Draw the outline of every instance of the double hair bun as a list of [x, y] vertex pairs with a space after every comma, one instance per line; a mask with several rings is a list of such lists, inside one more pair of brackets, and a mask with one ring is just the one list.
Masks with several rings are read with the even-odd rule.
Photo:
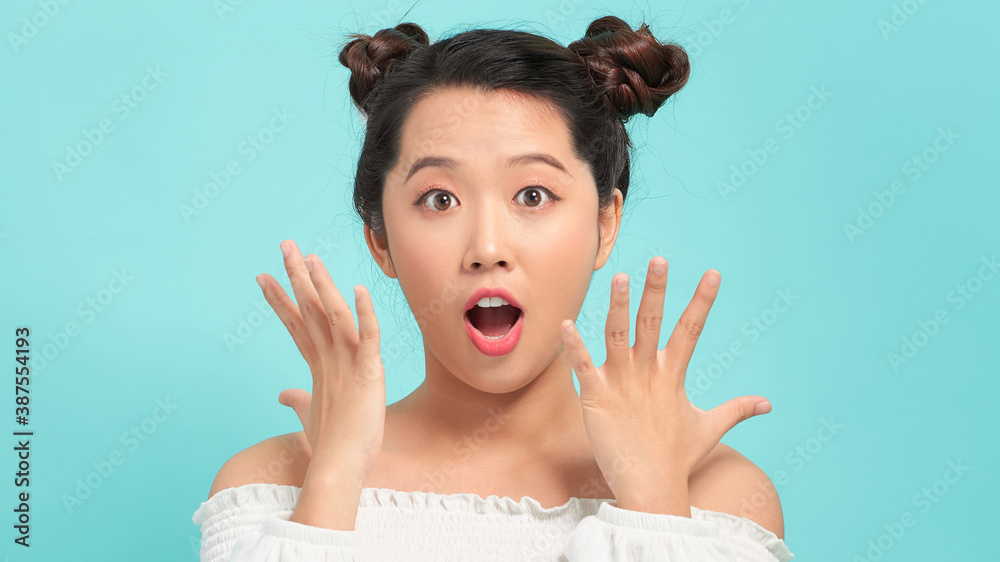
[[[661, 43], [653, 36], [645, 22], [635, 31], [626, 22], [615, 16], [604, 16], [589, 24], [584, 37], [569, 44], [566, 48], [577, 55], [588, 71], [596, 91], [610, 111], [623, 120], [640, 113], [651, 117], [664, 102], [684, 86], [690, 73], [688, 56], [683, 48], [673, 43]], [[377, 31], [374, 35], [351, 34], [352, 40], [344, 46], [338, 60], [351, 71], [349, 91], [357, 106], [367, 115], [369, 95], [386, 75], [418, 49], [429, 46], [428, 34], [418, 25], [409, 22]]]

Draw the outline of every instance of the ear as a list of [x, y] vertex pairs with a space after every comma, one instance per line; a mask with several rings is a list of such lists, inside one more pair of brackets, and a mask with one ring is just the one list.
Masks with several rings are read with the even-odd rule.
[[364, 233], [367, 245], [373, 257], [385, 274], [391, 278], [396, 278], [396, 274], [388, 247], [387, 236], [375, 234], [366, 223], [364, 226]]
[[616, 240], [621, 221], [623, 202], [623, 194], [618, 188], [614, 188], [614, 202], [605, 211], [601, 213], [599, 226], [601, 238], [601, 242], [598, 250], [594, 269], [597, 270], [604, 266], [610, 255], [612, 249]]

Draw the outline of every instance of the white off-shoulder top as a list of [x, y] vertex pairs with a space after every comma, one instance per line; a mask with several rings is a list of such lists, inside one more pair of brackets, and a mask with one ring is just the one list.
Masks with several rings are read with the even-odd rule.
[[785, 562], [794, 558], [782, 539], [749, 519], [691, 506], [691, 517], [641, 512], [618, 508], [612, 499], [571, 498], [561, 506], [544, 508], [534, 499], [525, 495], [520, 501], [494, 495], [484, 498], [472, 493], [448, 494], [363, 487], [354, 530], [334, 530], [288, 521], [302, 488], [258, 482], [222, 490], [200, 505], [191, 519], [201, 527], [201, 562], [236, 561], [245, 562], [383, 560], [402, 561], [433, 560], [606, 562], [611, 561], [692, 561]]

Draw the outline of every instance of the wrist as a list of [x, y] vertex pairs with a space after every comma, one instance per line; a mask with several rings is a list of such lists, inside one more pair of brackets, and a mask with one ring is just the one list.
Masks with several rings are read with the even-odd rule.
[[689, 493], [687, 486], [664, 489], [660, 489], [654, 494], [647, 493], [639, 494], [625, 494], [621, 496], [616, 496], [616, 506], [622, 509], [651, 513], [674, 515], [691, 517]]
[[305, 480], [311, 480], [317, 484], [328, 485], [328, 484], [355, 485], [360, 489], [368, 478], [368, 473], [351, 463], [345, 462], [342, 454], [334, 455], [314, 454], [309, 461], [306, 472]]
[[295, 507], [289, 521], [335, 530], [354, 530], [363, 484], [352, 471], [342, 470], [334, 465], [326, 466], [310, 463]]

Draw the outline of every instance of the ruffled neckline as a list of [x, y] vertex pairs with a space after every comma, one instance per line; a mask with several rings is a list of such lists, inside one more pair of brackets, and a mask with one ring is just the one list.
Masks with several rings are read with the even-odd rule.
[[[583, 511], [589, 513], [596, 513], [601, 503], [617, 504], [614, 499], [602, 499], [571, 497], [562, 505], [544, 508], [536, 498], [524, 495], [519, 501], [507, 496], [491, 495], [485, 498], [475, 493], [464, 493], [446, 494], [416, 490], [409, 491], [375, 487], [366, 487], [361, 490], [359, 509], [387, 507], [425, 511], [442, 511], [484, 514], [529, 514], [544, 517], [558, 516], [570, 511]], [[222, 490], [200, 505], [192, 519], [199, 524], [207, 518], [227, 510], [257, 504], [284, 506], [292, 510], [302, 489], [298, 486], [267, 483], [252, 483]]]
[[[475, 493], [442, 494], [434, 492], [406, 491], [384, 488], [366, 487], [361, 490], [359, 509], [388, 507], [424, 511], [439, 511], [481, 514], [494, 514], [533, 515], [541, 519], [548, 519], [569, 516], [576, 518], [601, 513], [605, 520], [622, 521], [638, 518], [648, 519], [653, 515], [618, 509], [616, 500], [572, 497], [564, 504], [545, 508], [534, 498], [524, 495], [519, 501], [507, 496], [491, 495], [485, 498]], [[200, 525], [212, 517], [233, 509], [293, 509], [301, 492], [301, 487], [268, 483], [252, 483], [222, 490], [200, 505], [192, 517], [194, 523]], [[793, 557], [782, 539], [751, 520], [727, 513], [703, 509], [691, 505], [691, 519], [721, 522], [726, 532], [758, 542], [783, 561], [790, 561]]]
[[404, 491], [386, 488], [369, 487], [363, 488], [359, 506], [364, 507], [397, 507], [421, 510], [443, 509], [449, 511], [456, 511], [480, 513], [529, 514], [548, 516], [557, 515], [585, 504], [593, 507], [594, 512], [603, 502], [616, 502], [612, 499], [602, 499], [571, 497], [563, 504], [551, 507], [543, 507], [537, 499], [526, 495], [517, 500], [507, 496], [490, 495], [485, 498], [476, 493], [464, 493], [446, 494], [416, 490], [412, 491]]

